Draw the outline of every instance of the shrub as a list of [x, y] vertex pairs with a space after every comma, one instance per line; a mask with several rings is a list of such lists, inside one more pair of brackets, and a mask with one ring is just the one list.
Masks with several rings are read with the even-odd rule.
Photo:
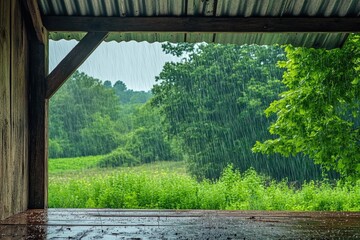
[[63, 144], [60, 140], [56, 139], [49, 139], [49, 154], [50, 156], [55, 158], [60, 157], [63, 155], [63, 151], [62, 144]]
[[120, 169], [108, 173], [95, 175], [93, 170], [89, 171], [89, 175], [82, 177], [72, 174], [73, 177], [64, 181], [64, 177], [60, 174], [60, 178], [50, 178], [49, 187], [49, 207], [63, 208], [82, 208], [86, 207], [99, 208], [166, 209], [198, 209], [241, 210], [277, 210], [300, 211], [360, 211], [360, 180], [356, 183], [339, 182], [335, 184], [329, 184], [326, 180], [317, 182], [312, 181], [303, 183], [299, 189], [289, 186], [286, 180], [280, 182], [256, 173], [252, 168], [242, 174], [229, 165], [223, 172], [219, 180], [209, 180], [197, 181], [194, 177], [174, 171], [170, 172], [163, 169], [156, 170], [152, 169], [145, 170], [141, 167]]
[[98, 166], [101, 167], [109, 167], [128, 166], [133, 166], [137, 165], [141, 162], [129, 152], [128, 151], [121, 148], [118, 148], [106, 155], [99, 161]]
[[141, 163], [148, 163], [161, 160], [168, 160], [172, 159], [170, 143], [165, 140], [162, 132], [155, 128], [148, 128], [140, 127], [134, 131], [129, 134], [129, 138], [126, 144], [125, 148], [134, 156], [140, 159]]

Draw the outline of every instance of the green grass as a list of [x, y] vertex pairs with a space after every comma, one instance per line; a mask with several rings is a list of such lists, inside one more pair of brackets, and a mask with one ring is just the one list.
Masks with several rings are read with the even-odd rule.
[[111, 173], [131, 171], [150, 172], [163, 171], [171, 173], [175, 172], [179, 174], [186, 174], [186, 170], [185, 163], [181, 161], [159, 161], [155, 162], [132, 167], [101, 168], [98, 167], [98, 164], [103, 156], [91, 156], [71, 158], [53, 159], [49, 159], [49, 178], [52, 180], [60, 177], [64, 180], [68, 180], [82, 178], [82, 177], [102, 175], [102, 176], [111, 174]]
[[[199, 182], [187, 174], [183, 162], [158, 162], [130, 168], [101, 169], [96, 167], [96, 157], [90, 157], [91, 161], [87, 164], [85, 158], [63, 160], [50, 160], [49, 207], [64, 208], [121, 208], [144, 209], [216, 209], [239, 210], [284, 210], [307, 211], [314, 210], [345, 211], [360, 211], [360, 180], [355, 184], [340, 184], [332, 185], [326, 182], [312, 182], [304, 183], [299, 190], [289, 186], [286, 181], [279, 182], [273, 181], [250, 170], [242, 174], [230, 167], [225, 170], [221, 178], [214, 182], [208, 180]], [[82, 170], [74, 174], [74, 168]], [[71, 163], [80, 159], [79, 163]], [[55, 161], [57, 165], [51, 166]]]
[[50, 159], [49, 162], [49, 173], [51, 174], [62, 173], [66, 173], [80, 171], [88, 169], [97, 167], [97, 164], [102, 156], [89, 156], [85, 157], [66, 158], [54, 159]]

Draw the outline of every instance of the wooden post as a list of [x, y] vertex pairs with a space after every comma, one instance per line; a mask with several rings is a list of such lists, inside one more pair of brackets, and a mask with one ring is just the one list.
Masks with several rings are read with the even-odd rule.
[[10, 121], [11, 123], [10, 114], [10, 92], [11, 72], [11, 68], [10, 64], [11, 60], [11, 43], [10, 39], [11, 27], [11, 14], [10, 16], [11, 0], [0, 1], [0, 220], [11, 215], [11, 210], [9, 198], [10, 192], [7, 181], [9, 180], [8, 167], [10, 160]]
[[47, 207], [48, 175], [47, 159], [48, 121], [48, 101], [46, 98], [46, 78], [48, 70], [48, 43], [47, 34], [45, 34], [46, 38], [44, 43], [40, 42], [36, 36], [36, 34], [33, 30], [29, 44], [29, 128], [29, 197], [28, 206], [30, 209]]
[[24, 2], [25, 7], [28, 11], [30, 15], [33, 25], [37, 38], [41, 43], [46, 43], [47, 39], [46, 32], [47, 34], [47, 32], [43, 25], [40, 11], [36, 0], [23, 0]]

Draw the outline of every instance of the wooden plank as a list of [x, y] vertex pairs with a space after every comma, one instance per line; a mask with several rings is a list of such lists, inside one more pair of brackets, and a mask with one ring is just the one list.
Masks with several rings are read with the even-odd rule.
[[12, 14], [11, 23], [12, 28], [11, 35], [11, 93], [10, 97], [11, 101], [11, 156], [10, 160], [12, 164], [11, 171], [11, 184], [8, 185], [12, 187], [11, 193], [12, 205], [12, 214], [21, 212], [27, 209], [28, 191], [28, 96], [27, 89], [28, 69], [27, 65], [28, 63], [27, 54], [28, 56], [27, 34], [24, 23], [25, 21], [22, 14], [20, 0], [12, 1], [11, 16]]
[[355, 212], [296, 212], [274, 211], [225, 211], [203, 210], [175, 210], [171, 211], [155, 210], [151, 212], [142, 210], [136, 211], [130, 211], [106, 209], [88, 209], [84, 210], [64, 209], [51, 209], [47, 210], [29, 210], [0, 222], [0, 234], [6, 239], [50, 239], [54, 238], [67, 239], [195, 239], [317, 239], [360, 239], [360, 214]]
[[11, 0], [2, 0], [0, 3], [0, 219], [3, 219], [7, 217], [11, 214], [8, 184], [7, 182], [9, 177], [11, 176], [9, 172], [8, 166], [10, 162], [10, 72], [11, 54], [10, 50], [11, 44], [10, 39], [11, 26], [10, 28], [11, 21], [11, 17], [9, 9], [11, 9]]
[[46, 98], [50, 98], [65, 81], [87, 58], [105, 38], [109, 32], [91, 32], [84, 36], [84, 37], [69, 53], [46, 78], [47, 86]]
[[48, 31], [71, 31], [102, 32], [106, 31], [111, 32], [200, 32], [212, 33], [231, 32], [255, 32], [259, 33], [274, 32], [360, 32], [360, 17], [345, 18], [337, 17], [294, 17], [290, 18], [280, 17], [250, 17], [246, 18], [234, 17], [143, 17], [86, 17], [64, 16], [43, 16], [43, 22]]
[[45, 37], [46, 30], [43, 25], [41, 15], [38, 4], [36, 0], [22, 0], [26, 2], [26, 4], [24, 4], [29, 12], [36, 34], [37, 38], [41, 43], [45, 43], [46, 35]]
[[45, 97], [46, 93], [46, 84], [45, 80], [48, 69], [48, 52], [47, 39], [43, 45], [37, 38], [34, 31], [28, 31], [31, 32], [30, 36], [29, 47], [30, 51], [29, 56], [29, 191], [28, 208], [47, 208], [47, 186], [48, 182], [47, 169], [47, 150], [48, 110], [48, 101]]

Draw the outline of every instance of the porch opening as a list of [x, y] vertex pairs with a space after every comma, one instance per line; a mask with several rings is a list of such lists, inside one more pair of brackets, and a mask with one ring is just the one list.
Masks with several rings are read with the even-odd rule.
[[[49, 208], [189, 209], [242, 210], [355, 210], [359, 208], [357, 195], [350, 195], [360, 187], [354, 184], [350, 190], [344, 185], [336, 185], [340, 174], [335, 171], [328, 171], [326, 163], [314, 165], [313, 155], [290, 150], [286, 152], [270, 154], [264, 148], [268, 147], [266, 140], [276, 140], [279, 135], [269, 133], [277, 119], [276, 114], [266, 116], [265, 112], [274, 101], [283, 99], [291, 87], [286, 81], [286, 74], [293, 73], [289, 61], [294, 61], [295, 49], [272, 45], [228, 45], [197, 43], [184, 43], [180, 44], [135, 42], [118, 43], [108, 42], [102, 44], [84, 64], [76, 71], [50, 100], [49, 125]], [[76, 42], [50, 41], [50, 66], [55, 58], [67, 54], [65, 49]], [[304, 68], [310, 68], [311, 61], [318, 65], [316, 58], [304, 63]], [[311, 51], [321, 52], [326, 50], [310, 50], [306, 56], [313, 57]], [[326, 72], [330, 67], [328, 62], [323, 62]]]

